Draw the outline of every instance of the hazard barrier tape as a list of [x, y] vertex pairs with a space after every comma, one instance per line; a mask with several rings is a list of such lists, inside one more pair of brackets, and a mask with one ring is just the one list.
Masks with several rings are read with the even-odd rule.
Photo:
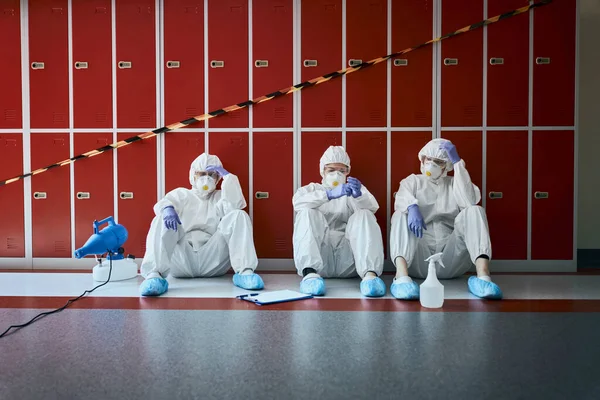
[[191, 118], [135, 136], [117, 142], [73, 157], [34, 171], [1, 181], [0, 186], [7, 185], [31, 176], [37, 175], [52, 169], [70, 164], [81, 159], [90, 158], [111, 150], [120, 148], [140, 140], [151, 138], [160, 134], [170, 132], [187, 126], [194, 123], [206, 120], [253, 105], [257, 104], [326, 82], [402, 55], [426, 46], [482, 27], [526, 12], [532, 9], [551, 3], [552, 0], [541, 0], [541, 1], [489, 18], [428, 41], [418, 45], [341, 70], [333, 72], [257, 98], [233, 105]]

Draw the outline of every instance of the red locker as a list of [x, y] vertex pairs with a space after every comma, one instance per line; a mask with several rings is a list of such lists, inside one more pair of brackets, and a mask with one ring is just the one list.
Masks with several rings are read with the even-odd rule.
[[[31, 178], [32, 202], [32, 224], [33, 258], [68, 258], [72, 257], [70, 219], [70, 170], [68, 166], [54, 168], [44, 173]], [[35, 133], [30, 136], [31, 163], [32, 171], [52, 164], [70, 157], [70, 143], [68, 134], [52, 133]]]
[[[10, 210], [10, 212], [4, 214], [3, 222], [0, 226], [0, 257], [24, 257], [24, 213], [23, 190], [23, 180], [1, 187], [0, 188], [0, 209], [5, 210]], [[0, 134], [0, 160], [2, 160], [2, 173], [6, 178], [16, 176], [22, 173], [23, 163], [23, 146], [21, 134]]]
[[[295, 83], [293, 75], [293, 0], [263, 0], [253, 2], [252, 10], [253, 26], [253, 99], [261, 96], [290, 86]], [[253, 110], [253, 126], [258, 127], [293, 127], [293, 98], [291, 94], [255, 106]]]
[[[573, 256], [573, 232], [574, 182], [574, 131], [533, 131], [532, 193], [532, 225], [531, 258], [539, 260], [571, 260]], [[560, 166], [556, 166], [557, 154], [560, 154]]]
[[156, 124], [156, 63], [155, 32], [156, 28], [155, 17], [155, 0], [136, 0], [127, 2], [117, 1], [116, 6], [116, 30], [117, 78], [117, 124], [119, 128], [154, 128]]
[[575, 78], [576, 19], [576, 1], [558, 0], [534, 10], [534, 39], [533, 43], [534, 59], [533, 84], [533, 126], [574, 126]]
[[277, 133], [253, 133], [253, 175], [254, 201], [253, 222], [256, 251], [259, 258], [293, 258], [292, 238], [293, 234], [293, 218], [294, 214], [291, 202], [294, 192], [293, 167], [293, 132]]
[[[486, 64], [487, 72], [487, 126], [528, 126], [529, 70], [529, 14], [525, 13], [488, 26], [488, 59]], [[494, 16], [523, 6], [523, 0], [488, 0], [488, 16]]]
[[486, 209], [492, 243], [492, 255], [493, 259], [518, 260], [527, 260], [527, 239], [528, 157], [528, 131], [487, 131], [487, 137], [486, 181], [487, 193], [482, 193], [482, 196], [487, 196]]
[[[211, 132], [209, 138], [209, 144], [208, 148], [210, 154], [218, 156], [226, 170], [238, 177], [247, 203], [249, 203], [249, 153], [248, 132], [242, 132], [226, 133], [224, 132]], [[244, 208], [247, 212], [248, 207]]]
[[[387, 53], [387, 0], [372, 0], [368, 2], [361, 0], [346, 0], [346, 50], [348, 66], [383, 56]], [[387, 125], [387, 63], [381, 63], [363, 70], [348, 75], [346, 82], [346, 125], [350, 127], [382, 127]]]
[[189, 173], [191, 162], [204, 152], [204, 133], [198, 132], [172, 132], [165, 135], [165, 187], [166, 193], [178, 187], [191, 188], [189, 180]]
[[301, 132], [301, 139], [300, 159], [301, 163], [301, 186], [311, 183], [322, 183], [322, 178], [319, 170], [320, 166], [320, 159], [329, 146], [342, 146], [342, 134], [338, 132]]
[[[244, 102], [249, 99], [248, 66], [248, 7], [247, 0], [208, 0], [209, 79], [209, 111], [215, 111], [225, 107]], [[244, 108], [212, 119], [209, 124], [211, 128], [241, 128], [248, 127], [248, 109]]]
[[412, 174], [420, 174], [420, 163], [418, 159], [418, 153], [432, 138], [432, 132], [392, 132], [391, 143], [391, 186], [392, 196], [390, 200], [392, 205], [392, 213], [394, 212], [395, 194], [398, 191], [401, 181]]
[[[92, 233], [93, 220], [100, 220], [114, 215], [113, 201], [114, 197], [113, 174], [113, 152], [109, 151], [96, 156], [78, 161], [74, 165], [74, 181], [75, 211], [75, 247], [80, 248], [87, 241]], [[74, 154], [80, 154], [109, 145], [113, 142], [113, 133], [74, 133]]]
[[[482, 66], [483, 48], [483, 28], [445, 40], [441, 43], [441, 126], [482, 126], [483, 70]], [[479, 0], [464, 0], [460, 2], [449, 0], [442, 0], [442, 34], [446, 34], [483, 20], [483, 2]]]
[[[315, 0], [301, 2], [301, 78], [303, 82], [341, 69], [342, 59], [342, 0]], [[342, 79], [338, 78], [333, 81], [327, 82], [315, 87], [303, 89], [301, 93], [301, 126], [306, 127], [341, 127]]]
[[[387, 157], [387, 132], [348, 132], [346, 137], [347, 143], [346, 148], [351, 160], [351, 169], [350, 176], [356, 177], [373, 195], [377, 200], [379, 204], [379, 208], [375, 215], [382, 231], [384, 248], [387, 249]], [[388, 254], [385, 249], [383, 254]]]
[[0, 129], [16, 128], [18, 129], [22, 127], [22, 119], [21, 58], [20, 10], [18, 0], [6, 0], [2, 2], [2, 13], [0, 13], [0, 37], [3, 38], [3, 45], [2, 56], [0, 59], [0, 75], [3, 79], [2, 88], [3, 96], [0, 96]]
[[[404, 126], [409, 127], [432, 127], [432, 80], [433, 76], [432, 53], [432, 46], [428, 46], [409, 53], [394, 60], [391, 76], [391, 107], [392, 113], [391, 122], [394, 127]], [[430, 40], [433, 35], [433, 2], [409, 0], [391, 0], [392, 4], [392, 51], [396, 52]]]
[[42, 0], [44, 1], [29, 2], [29, 32], [30, 116], [31, 128], [69, 128], [69, 87], [68, 42], [68, 0]]
[[[443, 138], [450, 140], [456, 147], [459, 155], [464, 161], [472, 181], [481, 191], [483, 190], [482, 185], [482, 153], [483, 149], [482, 132], [478, 131], [465, 131], [461, 132], [455, 131], [446, 131], [442, 133]], [[454, 175], [451, 171], [449, 175]]]
[[[156, 174], [157, 166], [157, 156], [156, 137], [136, 142], [117, 150], [118, 158], [117, 162], [118, 174], [118, 193], [119, 199], [118, 203], [119, 211], [118, 223], [124, 225], [130, 234], [124, 246], [126, 254], [132, 254], [139, 258], [144, 257], [146, 246], [146, 238], [151, 222], [155, 215], [153, 207], [157, 201], [157, 178]], [[135, 135], [129, 133], [117, 135], [119, 141]]]
[[[203, 114], [205, 110], [204, 97], [204, 1], [172, 0], [164, 3], [164, 102], [165, 123], [169, 124]], [[205, 124], [201, 122], [190, 126], [193, 127], [201, 127]]]
[[112, 128], [112, 54], [111, 5], [111, 0], [93, 0], [89, 1], [72, 1], [73, 66], [73, 96], [74, 128]]

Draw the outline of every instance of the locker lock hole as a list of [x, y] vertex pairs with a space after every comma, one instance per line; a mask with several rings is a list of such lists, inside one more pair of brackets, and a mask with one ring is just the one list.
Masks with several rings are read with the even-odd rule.
[[269, 192], [256, 192], [255, 195], [256, 199], [265, 199], [269, 198]]
[[212, 68], [223, 68], [224, 66], [224, 61], [222, 61], [213, 60], [210, 64]]
[[394, 62], [394, 66], [407, 66], [408, 64], [408, 59], [395, 59]]
[[78, 192], [76, 196], [78, 200], [79, 199], [90, 199], [91, 197], [90, 193], [88, 192]]
[[269, 63], [268, 60], [256, 60], [255, 63], [255, 67], [260, 68], [264, 68], [268, 67]]
[[78, 69], [87, 69], [88, 67], [88, 63], [86, 62], [76, 62], [75, 64], [75, 68]]
[[316, 67], [318, 64], [317, 60], [304, 60], [303, 63], [304, 67]]
[[128, 69], [132, 68], [132, 63], [127, 61], [122, 61], [118, 63], [118, 67], [121, 69]]
[[46, 199], [47, 197], [47, 193], [45, 192], [35, 192], [33, 195], [34, 199]]
[[171, 68], [171, 69], [175, 68], [179, 68], [180, 66], [180, 62], [178, 61], [168, 61], [166, 64], [167, 68]]
[[133, 192], [121, 192], [120, 194], [120, 198], [125, 200], [128, 199], [133, 199], [134, 197]]
[[445, 58], [444, 61], [444, 65], [449, 66], [459, 65], [458, 64], [458, 59], [454, 58]]
[[44, 69], [45, 67], [45, 63], [43, 62], [33, 62], [31, 65], [32, 69], [36, 70], [40, 69]]

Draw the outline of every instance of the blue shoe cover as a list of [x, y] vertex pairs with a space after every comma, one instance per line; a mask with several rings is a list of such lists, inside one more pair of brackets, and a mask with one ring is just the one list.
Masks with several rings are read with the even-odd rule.
[[300, 285], [300, 292], [305, 294], [309, 294], [315, 296], [323, 296], [326, 290], [325, 285], [323, 278], [319, 277], [317, 278], [303, 279]]
[[374, 278], [375, 279], [362, 280], [360, 284], [360, 289], [363, 296], [370, 297], [381, 297], [385, 295], [386, 291], [386, 286], [382, 279], [378, 277]]
[[468, 281], [468, 287], [470, 292], [474, 295], [481, 298], [490, 299], [502, 299], [503, 295], [501, 290], [497, 284], [480, 279], [474, 276], [471, 276]]
[[420, 296], [420, 289], [418, 284], [414, 282], [401, 283], [394, 281], [391, 286], [390, 290], [392, 295], [397, 299], [404, 300], [418, 300]]
[[236, 272], [233, 277], [233, 284], [238, 287], [248, 290], [260, 290], [264, 288], [264, 283], [262, 279], [259, 275], [255, 273], [246, 275], [242, 275]]
[[168, 283], [166, 279], [159, 277], [154, 277], [156, 278], [151, 278], [144, 280], [140, 286], [139, 291], [142, 296], [159, 296], [165, 293], [168, 289]]

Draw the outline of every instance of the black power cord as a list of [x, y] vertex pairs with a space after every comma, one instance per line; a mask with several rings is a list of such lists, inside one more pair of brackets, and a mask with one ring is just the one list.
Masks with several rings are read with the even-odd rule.
[[12, 325], [1, 334], [0, 335], [0, 339], [8, 335], [11, 329], [15, 329], [15, 330], [23, 328], [44, 317], [61, 311], [65, 309], [74, 302], [80, 299], [88, 293], [91, 293], [95, 290], [105, 285], [110, 281], [112, 270], [112, 259], [110, 256], [110, 250], [109, 252], [109, 266], [110, 266], [108, 278], [105, 282], [93, 288], [94, 289], [84, 291], [81, 295], [73, 299], [69, 299], [67, 303], [62, 307], [52, 311], [46, 312], [39, 314], [33, 318], [29, 322], [19, 325]]

